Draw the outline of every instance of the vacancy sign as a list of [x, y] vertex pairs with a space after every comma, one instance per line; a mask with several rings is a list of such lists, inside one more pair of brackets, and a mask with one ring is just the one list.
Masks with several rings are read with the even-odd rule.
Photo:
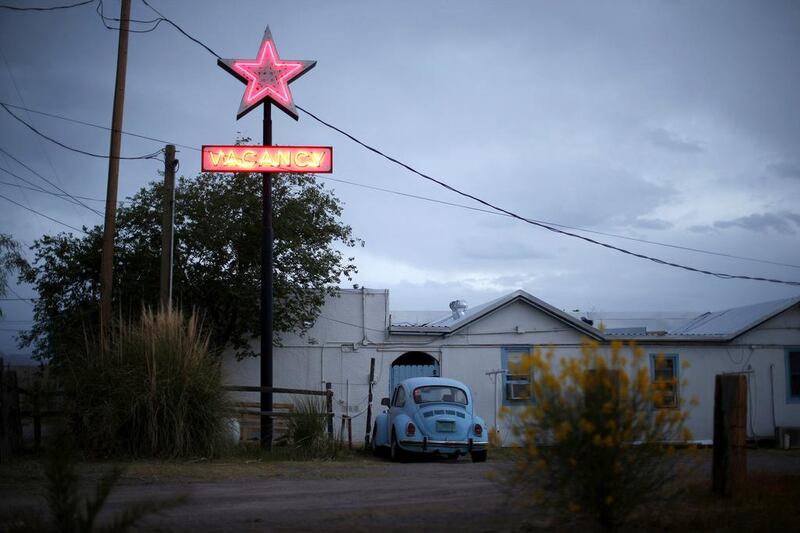
[[333, 169], [333, 147], [291, 146], [254, 146], [232, 145], [203, 145], [202, 150], [202, 171], [209, 172], [282, 172], [305, 173], [331, 173]]

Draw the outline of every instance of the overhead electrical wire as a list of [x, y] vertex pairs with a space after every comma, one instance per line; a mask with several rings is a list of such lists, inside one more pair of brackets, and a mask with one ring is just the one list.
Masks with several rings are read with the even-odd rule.
[[[514, 212], [496, 205], [475, 195], [463, 191], [441, 180], [424, 173], [370, 145], [344, 130], [322, 119], [313, 113], [296, 104], [298, 109], [311, 118], [330, 129], [339, 133], [366, 149], [409, 171], [454, 193], [474, 201], [504, 215], [558, 234], [574, 238], [621, 253], [659, 264], [692, 272], [716, 277], [722, 279], [736, 279], [758, 281], [795, 286], [800, 286], [800, 282], [756, 276], [738, 275], [712, 271], [685, 265], [635, 252], [581, 235], [560, 229], [552, 225], [522, 216]], [[153, 7], [145, 0], [141, 1], [162, 18], [158, 21], [138, 21], [158, 24], [162, 21], [167, 22], [187, 38], [199, 45], [215, 57], [220, 58], [218, 54], [200, 40], [190, 35], [178, 25]], [[63, 147], [98, 157], [109, 157], [101, 155], [88, 153], [68, 147], [44, 135], [12, 113], [5, 104], [0, 104], [8, 113], [38, 134]], [[149, 159], [159, 152], [143, 156], [123, 159]]]
[[144, 4], [158, 15], [163, 21], [168, 23], [187, 38], [204, 48], [207, 51], [219, 59], [221, 57], [209, 47], [201, 41], [190, 35], [177, 24], [164, 15], [156, 9], [146, 0], [141, 0]]
[[[26, 107], [10, 104], [6, 102], [0, 102], [0, 105], [4, 105], [10, 108], [22, 110], [28, 112], [77, 124], [93, 127], [111, 132], [112, 128], [105, 126], [68, 117], [61, 115], [45, 112]], [[176, 146], [200, 152], [202, 151], [200, 148], [167, 140], [121, 130], [123, 135], [139, 138], [165, 144], [172, 144]]]
[[[794, 281], [756, 276], [738, 275], [717, 272], [685, 265], [635, 252], [584, 236], [569, 232], [525, 217], [450, 185], [443, 181], [426, 174], [368, 144], [342, 129], [324, 120], [300, 106], [295, 104], [297, 109], [321, 124], [341, 134], [362, 147], [417, 175], [461, 196], [468, 198], [498, 212], [526, 223], [555, 233], [574, 238], [627, 255], [656, 263], [662, 265], [723, 279], [736, 279], [758, 281], [795, 286], [800, 286], [800, 281]], [[201, 41], [190, 35], [181, 28], [150, 5], [146, 0], [141, 1], [188, 38], [201, 46], [215, 57], [220, 58], [218, 54]]]
[[[708, 250], [666, 243], [584, 228], [566, 225], [554, 222], [531, 219], [541, 223], [573, 230], [643, 243], [698, 253], [779, 266], [800, 269], [800, 265], [784, 263]], [[509, 215], [492, 210], [428, 197], [356, 182], [340, 178], [336, 178], [326, 175], [320, 175], [316, 178], [341, 183], [424, 201], [500, 216], [509, 217]]]
[[796, 286], [800, 286], [800, 282], [755, 276], [737, 275], [707, 270], [680, 264], [635, 252], [584, 236], [569, 232], [525, 217], [452, 186], [443, 181], [426, 174], [364, 142], [347, 132], [327, 122], [298, 105], [295, 105], [298, 109], [321, 124], [343, 135], [368, 150], [423, 178], [459, 195], [470, 199], [508, 216], [555, 233], [575, 238], [628, 255], [663, 265], [724, 279], [737, 279], [766, 282]]
[[71, 199], [79, 205], [103, 217], [103, 213], [85, 204], [57, 185], [9, 153], [0, 146], [0, 153], [4, 154], [29, 171]]
[[11, 203], [23, 208], [27, 210], [50, 220], [57, 223], [81, 233], [88, 234], [85, 230], [81, 229], [49, 216], [41, 212], [29, 207], [22, 204], [4, 195], [0, 194], [0, 198], [4, 199]]
[[95, 0], [88, 0], [72, 4], [66, 5], [47, 7], [24, 7], [5, 5], [0, 5], [0, 9], [4, 9], [23, 12], [26, 11], [37, 11], [42, 12], [60, 10], [68, 9], [82, 6], [88, 4], [93, 3]]
[[[61, 198], [68, 198], [65, 194], [53, 192], [42, 188], [31, 187], [27, 187], [18, 183], [8, 182], [0, 180], [0, 185], [5, 185], [40, 193], [44, 193], [50, 195]], [[74, 198], [79, 199], [98, 202], [105, 203], [105, 200], [98, 198], [89, 197], [77, 195], [72, 195]], [[6, 172], [16, 177], [19, 177], [14, 174], [9, 172], [0, 166], [0, 171]], [[117, 202], [121, 204], [125, 202], [121, 200]]]
[[[785, 267], [800, 269], [800, 265], [779, 262], [684, 246], [584, 228], [530, 218], [541, 223], [563, 228], [658, 246], [699, 253]], [[374, 186], [320, 174], [318, 178], [411, 198], [500, 216], [510, 216], [495, 210], [461, 204]], [[109, 131], [112, 131], [109, 127], [23, 106], [0, 102], [8, 107], [56, 119]], [[122, 134], [165, 144], [170, 144], [198, 152], [203, 151], [198, 147], [126, 131], [122, 130]], [[75, 198], [102, 202], [106, 200], [74, 195]], [[40, 188], [41, 192], [52, 193]], [[8, 171], [0, 167], [0, 171]], [[24, 179], [13, 174], [11, 174], [20, 179]]]
[[[97, 158], [106, 159], [112, 158], [111, 156], [103, 154], [99, 154], [75, 148], [67, 145], [44, 134], [20, 117], [15, 114], [6, 104], [0, 103], [0, 107], [1, 107], [14, 118], [36, 134], [57, 145], [70, 151]], [[114, 159], [127, 160], [134, 160], [153, 159], [164, 150], [159, 150], [149, 154], [138, 156], [121, 156]]]

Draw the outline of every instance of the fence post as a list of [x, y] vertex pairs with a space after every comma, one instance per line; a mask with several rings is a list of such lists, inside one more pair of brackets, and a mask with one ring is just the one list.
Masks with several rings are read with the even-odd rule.
[[370, 362], [370, 368], [368, 384], [368, 400], [366, 418], [365, 443], [365, 448], [369, 447], [371, 440], [375, 436], [371, 436], [372, 424], [372, 413], [373, 391], [373, 386], [375, 366], [375, 358], [373, 357]]
[[327, 423], [327, 429], [329, 437], [333, 438], [333, 395], [332, 386], [331, 382], [325, 382], [326, 394], [326, 401]]
[[721, 496], [731, 496], [742, 488], [746, 480], [747, 467], [746, 460], [746, 438], [747, 392], [746, 375], [717, 375], [715, 380], [714, 433], [712, 476], [712, 491]]

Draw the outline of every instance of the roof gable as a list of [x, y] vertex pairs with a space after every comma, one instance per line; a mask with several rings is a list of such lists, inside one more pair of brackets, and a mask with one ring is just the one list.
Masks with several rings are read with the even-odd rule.
[[522, 302], [568, 326], [585, 335], [601, 340], [602, 336], [598, 330], [589, 325], [535, 297], [523, 290], [517, 290], [500, 298], [467, 310], [463, 315], [457, 318], [451, 314], [424, 325], [407, 326], [391, 325], [390, 332], [394, 334], [432, 334], [446, 335], [454, 333], [481, 320], [491, 314], [516, 302]]
[[800, 297], [793, 297], [734, 308], [716, 312], [709, 312], [701, 314], [683, 325], [668, 332], [668, 336], [684, 336], [713, 337], [724, 338], [729, 340], [737, 337], [758, 326], [768, 320], [800, 303]]

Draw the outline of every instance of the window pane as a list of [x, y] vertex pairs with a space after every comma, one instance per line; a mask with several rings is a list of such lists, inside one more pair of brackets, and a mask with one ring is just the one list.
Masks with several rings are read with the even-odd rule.
[[467, 405], [467, 397], [465, 392], [457, 387], [441, 386], [427, 386], [425, 387], [419, 387], [414, 390], [413, 395], [414, 400], [416, 404], [424, 403], [441, 402], [458, 403], [463, 405]]
[[800, 374], [796, 374], [791, 376], [791, 397], [800, 397]]
[[791, 374], [800, 374], [800, 350], [795, 352], [789, 352], [789, 364], [790, 370], [789, 370]]

